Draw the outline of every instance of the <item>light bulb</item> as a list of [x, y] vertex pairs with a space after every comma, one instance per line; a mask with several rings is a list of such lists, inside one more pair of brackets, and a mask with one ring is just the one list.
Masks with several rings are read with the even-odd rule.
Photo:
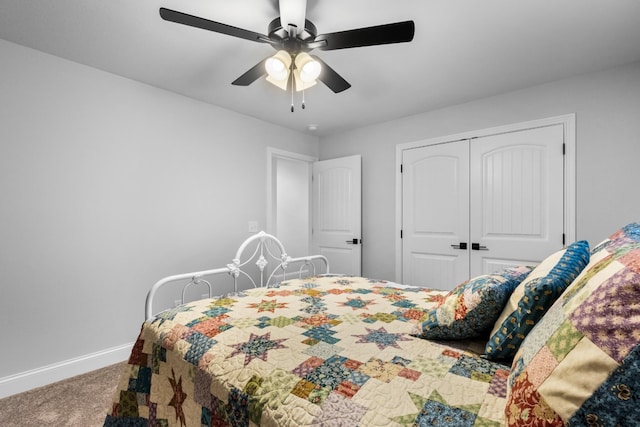
[[310, 82], [316, 80], [320, 74], [321, 70], [321, 66], [319, 62], [315, 61], [311, 61], [304, 64], [300, 72], [301, 78], [304, 82]]
[[267, 66], [267, 71], [271, 74], [277, 74], [283, 72], [281, 71], [285, 69], [285, 67], [284, 63], [280, 60], [272, 57], [267, 59], [266, 68]]
[[301, 52], [296, 56], [295, 63], [296, 67], [299, 72], [302, 82], [307, 83], [311, 83], [315, 81], [319, 76], [321, 72], [321, 66], [320, 62], [313, 59], [310, 55], [305, 52]]
[[275, 55], [267, 59], [265, 63], [265, 68], [267, 72], [272, 79], [280, 81], [288, 79], [289, 71], [289, 67], [291, 63], [291, 58], [287, 52], [283, 51], [278, 51]]

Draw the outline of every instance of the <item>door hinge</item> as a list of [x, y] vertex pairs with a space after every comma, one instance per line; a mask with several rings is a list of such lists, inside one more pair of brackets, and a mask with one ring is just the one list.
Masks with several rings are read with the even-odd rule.
[[563, 143], [562, 146], [562, 154], [565, 155], [566, 155], [566, 143]]
[[565, 246], [566, 242], [566, 236], [564, 232], [562, 235], [562, 245]]
[[401, 228], [400, 233], [400, 237], [402, 240], [403, 236], [403, 231]]
[[402, 175], [403, 171], [403, 164], [400, 164], [400, 172]]

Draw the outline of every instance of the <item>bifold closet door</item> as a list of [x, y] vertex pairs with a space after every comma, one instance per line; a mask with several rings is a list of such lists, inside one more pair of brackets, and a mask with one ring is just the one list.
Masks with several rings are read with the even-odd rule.
[[537, 264], [547, 256], [563, 247], [564, 219], [564, 160], [563, 152], [564, 134], [563, 125], [555, 125], [403, 150], [402, 162], [402, 279], [403, 283], [447, 290], [472, 277], [501, 270], [508, 266]]
[[469, 159], [468, 140], [406, 150], [403, 153], [402, 189], [403, 193], [402, 279], [403, 283], [440, 289], [450, 289], [469, 276], [469, 252], [464, 243], [468, 243], [469, 227]]
[[470, 277], [500, 270], [507, 266], [536, 264], [563, 246], [564, 220], [563, 204], [564, 198], [564, 167], [563, 150], [564, 136], [563, 125], [550, 126], [473, 139], [470, 144], [470, 242], [472, 246], [470, 256]]

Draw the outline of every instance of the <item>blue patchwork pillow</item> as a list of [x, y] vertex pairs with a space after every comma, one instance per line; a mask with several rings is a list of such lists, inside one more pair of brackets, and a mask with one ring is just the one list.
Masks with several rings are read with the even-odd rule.
[[502, 311], [504, 306], [512, 292], [518, 285], [532, 271], [532, 267], [520, 267], [506, 268], [503, 272], [479, 276], [462, 283], [446, 295], [439, 305], [428, 313], [427, 318], [418, 328], [415, 335], [428, 339], [463, 339], [481, 336], [489, 331]]
[[525, 280], [516, 288], [495, 324], [485, 348], [485, 356], [490, 359], [509, 359], [514, 356], [524, 338], [562, 293], [582, 271], [588, 263], [590, 258], [589, 246], [587, 241], [579, 241], [549, 256], [533, 270]]

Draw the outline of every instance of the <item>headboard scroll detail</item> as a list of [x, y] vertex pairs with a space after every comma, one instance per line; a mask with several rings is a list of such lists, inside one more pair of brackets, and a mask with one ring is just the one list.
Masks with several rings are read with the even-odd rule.
[[[302, 277], [303, 272], [308, 271], [310, 275], [316, 275], [316, 261], [325, 266], [325, 274], [330, 274], [328, 259], [322, 255], [313, 255], [293, 258], [288, 255], [279, 239], [268, 233], [262, 231], [247, 238], [238, 249], [232, 262], [223, 267], [210, 270], [181, 274], [165, 277], [154, 284], [147, 294], [145, 305], [145, 319], [151, 319], [155, 314], [153, 308], [153, 302], [158, 290], [169, 283], [191, 280], [183, 286], [181, 303], [185, 302], [186, 289], [192, 285], [204, 284], [208, 286], [209, 297], [214, 296], [213, 287], [210, 281], [202, 278], [222, 274], [229, 274], [233, 279], [233, 295], [239, 295], [238, 284], [240, 278], [244, 278], [254, 287], [267, 287], [277, 284], [276, 279], [281, 278], [287, 278], [287, 270], [290, 265], [300, 265], [298, 272], [298, 277]], [[257, 268], [258, 276], [251, 274], [252, 262]], [[267, 268], [273, 265], [272, 269]]]

